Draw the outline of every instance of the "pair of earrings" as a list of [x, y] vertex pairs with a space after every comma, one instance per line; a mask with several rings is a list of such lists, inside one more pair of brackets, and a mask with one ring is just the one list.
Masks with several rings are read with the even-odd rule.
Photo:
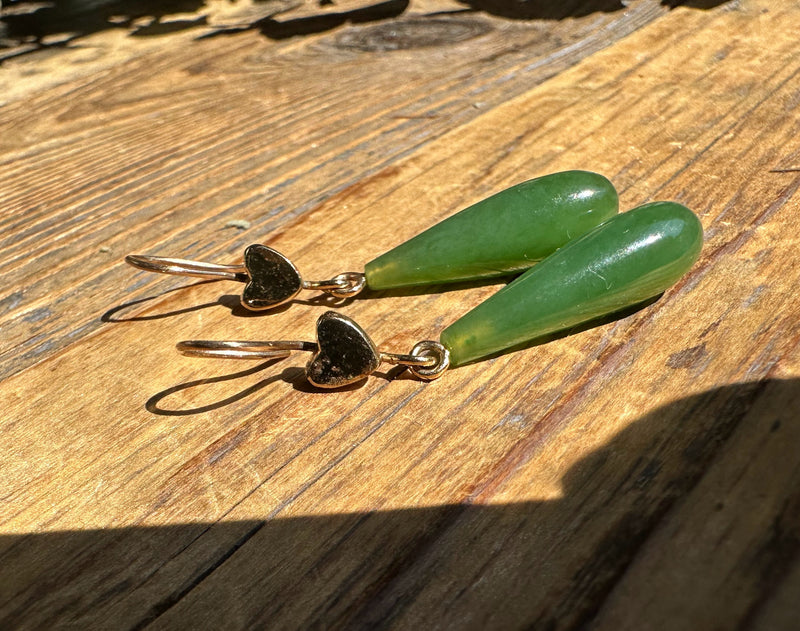
[[357, 323], [347, 317], [330, 310], [318, 318], [316, 342], [294, 341], [249, 342], [235, 341], [184, 341], [176, 347], [187, 356], [255, 359], [285, 357], [295, 350], [314, 353], [305, 370], [310, 383], [323, 388], [336, 388], [359, 381], [377, 369], [382, 362], [406, 366], [417, 378], [435, 380], [447, 369], [501, 353], [541, 337], [601, 318], [658, 296], [686, 273], [698, 258], [702, 244], [702, 228], [695, 214], [675, 202], [653, 202], [618, 215], [618, 195], [608, 179], [587, 171], [567, 171], [529, 180], [496, 194], [456, 214], [366, 264], [364, 273], [346, 272], [324, 281], [305, 281], [287, 257], [264, 245], [250, 245], [245, 251], [242, 265], [219, 265], [171, 258], [131, 255], [125, 261], [142, 270], [207, 278], [221, 278], [244, 282], [241, 304], [251, 310], [266, 310], [291, 300], [303, 289], [318, 289], [340, 298], [353, 297], [365, 288], [380, 290], [515, 275], [519, 277], [443, 330], [438, 341], [421, 341], [407, 354], [383, 353]]

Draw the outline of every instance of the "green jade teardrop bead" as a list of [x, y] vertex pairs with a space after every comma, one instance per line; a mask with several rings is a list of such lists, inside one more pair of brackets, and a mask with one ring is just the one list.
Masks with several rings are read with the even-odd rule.
[[702, 227], [697, 217], [684, 206], [671, 202], [654, 202], [613, 217], [590, 232], [566, 245], [505, 287], [444, 330], [439, 340], [451, 353], [451, 365], [457, 366], [519, 346], [546, 335], [611, 314], [659, 295], [687, 272], [698, 258], [702, 244]]
[[569, 241], [589, 231], [618, 212], [618, 196], [612, 184], [600, 174], [583, 171], [567, 171], [533, 179], [504, 190], [461, 211], [369, 262], [365, 268], [367, 286], [374, 290], [502, 276], [524, 271]]

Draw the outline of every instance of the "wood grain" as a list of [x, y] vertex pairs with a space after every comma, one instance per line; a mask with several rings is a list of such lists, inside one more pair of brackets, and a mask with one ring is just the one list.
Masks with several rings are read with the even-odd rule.
[[[301, 40], [265, 42], [254, 32], [200, 42], [195, 47], [132, 59], [103, 75], [40, 92], [2, 109], [4, 301], [0, 442], [0, 621], [9, 628], [292, 628], [791, 629], [796, 624], [800, 520], [798, 276], [798, 97], [800, 5], [752, 0], [706, 10], [637, 3], [627, 12], [598, 13], [545, 25], [491, 22], [492, 30], [469, 40], [421, 50], [365, 53], [337, 45], [346, 29]], [[353, 267], [484, 195], [524, 178], [567, 168], [592, 168], [614, 180], [625, 208], [653, 199], [675, 199], [693, 208], [703, 220], [706, 242], [699, 264], [658, 302], [630, 317], [528, 350], [451, 371], [430, 385], [391, 370], [343, 392], [317, 392], [305, 384], [301, 357], [258, 364], [179, 358], [172, 345], [180, 339], [308, 339], [323, 305], [307, 296], [277, 314], [251, 316], [234, 307], [236, 284], [176, 281], [127, 270], [117, 260], [134, 248], [224, 261], [253, 240], [265, 241], [320, 278]], [[367, 296], [340, 307], [387, 350], [403, 352], [497, 290], [484, 286]], [[543, 42], [543, 31], [574, 37], [573, 46]], [[244, 234], [223, 227], [232, 217], [254, 222]]]
[[[452, 28], [461, 35], [459, 24], [480, 37], [448, 45], [446, 23], [440, 35], [440, 45], [385, 54], [353, 51], [352, 43], [396, 38], [391, 27], [414, 34], [422, 22], [401, 22], [370, 37], [369, 32], [348, 30], [300, 45], [292, 40], [276, 45], [253, 33], [201, 41], [166, 55], [141, 57], [77, 85], [69, 84], [6, 107], [0, 126], [2, 228], [0, 259], [5, 281], [0, 292], [0, 312], [6, 321], [0, 349], [0, 375], [12, 374], [100, 328], [98, 316], [125, 297], [134, 301], [170, 284], [161, 279], [132, 276], [120, 259], [136, 250], [220, 260], [235, 260], [249, 242], [263, 241], [340, 190], [366, 185], [366, 181], [451, 129], [609, 44], [609, 33], [618, 38], [665, 12], [657, 3], [645, 2], [624, 13], [592, 14], [574, 24], [542, 22], [526, 25], [480, 17], [458, 18]], [[483, 191], [437, 202], [432, 211], [448, 214]], [[245, 235], [224, 227], [230, 219], [247, 219], [253, 226]], [[332, 262], [306, 273], [323, 275], [342, 271]], [[435, 219], [415, 203], [422, 225]], [[358, 270], [369, 259], [343, 261]], [[346, 34], [347, 47], [336, 44]]]

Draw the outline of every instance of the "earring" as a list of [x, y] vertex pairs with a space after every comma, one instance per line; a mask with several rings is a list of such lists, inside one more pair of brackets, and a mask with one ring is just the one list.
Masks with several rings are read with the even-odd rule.
[[324, 281], [304, 281], [295, 265], [279, 252], [265, 245], [251, 245], [244, 251], [243, 264], [223, 265], [144, 255], [128, 255], [125, 260], [128, 264], [146, 271], [214, 279], [222, 278], [246, 283], [241, 298], [242, 305], [251, 310], [265, 310], [285, 303], [293, 298], [303, 289], [318, 289], [340, 298], [353, 297], [366, 287], [376, 290], [506, 276], [521, 273], [571, 240], [587, 232], [618, 212], [618, 196], [612, 184], [604, 176], [584, 171], [568, 171], [536, 178], [504, 190], [457, 213], [366, 264], [364, 273], [346, 272]]
[[377, 369], [382, 362], [407, 366], [415, 376], [425, 380], [437, 379], [448, 367], [459, 366], [500, 353], [554, 332], [561, 331], [641, 303], [662, 293], [687, 272], [698, 258], [702, 245], [702, 227], [696, 216], [684, 206], [671, 202], [654, 202], [613, 217], [581, 237], [567, 244], [443, 330], [438, 341], [422, 341], [415, 345], [408, 355], [382, 352], [354, 321], [333, 311], [324, 313], [317, 321], [317, 342], [292, 341], [288, 342], [186, 341], [178, 344], [177, 349], [186, 356], [254, 359], [287, 356], [293, 351], [309, 351], [314, 354], [305, 369], [311, 384], [324, 388], [336, 388], [359, 381]]

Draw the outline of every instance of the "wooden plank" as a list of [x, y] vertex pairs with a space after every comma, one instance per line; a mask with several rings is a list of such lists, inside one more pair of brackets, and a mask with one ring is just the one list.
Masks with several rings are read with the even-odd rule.
[[88, 77], [143, 54], [168, 47], [183, 47], [199, 36], [236, 25], [241, 27], [282, 13], [303, 4], [303, 0], [238, 0], [234, 3], [223, 0], [184, 0], [165, 4], [146, 2], [121, 2], [114, 0], [72, 0], [68, 2], [27, 2], [23, 0], [0, 7], [0, 62], [4, 66], [0, 78], [0, 104], [18, 100], [46, 88], [82, 77]]
[[[226, 260], [237, 258], [248, 243], [264, 240], [338, 191], [363, 183], [451, 129], [536, 84], [664, 13], [657, 1], [639, 2], [627, 12], [595, 13], [574, 20], [518, 24], [497, 18], [455, 16], [435, 18], [438, 46], [389, 52], [359, 52], [354, 46], [398, 41], [398, 31], [410, 42], [431, 25], [417, 20], [389, 22], [368, 28], [346, 30], [302, 41], [269, 42], [254, 32], [194, 42], [178, 50], [143, 56], [94, 76], [91, 81], [66, 84], [4, 108], [0, 123], [0, 227], [0, 262], [3, 272], [0, 311], [6, 322], [0, 348], [0, 375], [10, 375], [100, 329], [98, 315], [125, 300], [137, 300], [180, 283], [133, 275], [120, 259], [136, 250]], [[450, 213], [475, 194], [441, 201], [436, 211]], [[252, 222], [246, 234], [224, 226], [233, 218]], [[309, 271], [317, 275], [341, 271], [329, 264]], [[414, 205], [420, 217], [431, 221], [428, 210]], [[354, 259], [346, 263], [359, 269], [367, 260]], [[529, 167], [522, 177], [535, 175]]]
[[[320, 305], [301, 302], [278, 314], [246, 319], [219, 304], [220, 284], [202, 284], [137, 307], [144, 320], [110, 324], [2, 383], [1, 487], [5, 490], [0, 555], [0, 621], [11, 627], [100, 626], [109, 620], [129, 627], [366, 627], [567, 628], [789, 628], [797, 619], [798, 461], [795, 433], [800, 410], [797, 241], [798, 159], [797, 83], [800, 7], [753, 1], [727, 11], [677, 10], [554, 78], [456, 128], [324, 200], [270, 241], [311, 270], [326, 270], [334, 251], [344, 267], [355, 265], [482, 195], [531, 174], [592, 165], [619, 184], [625, 208], [652, 198], [676, 198], [698, 211], [706, 229], [706, 247], [697, 267], [659, 302], [632, 317], [539, 347], [452, 371], [434, 384], [375, 376], [361, 388], [335, 393], [312, 392], [303, 382], [300, 357], [255, 369], [177, 357], [171, 347], [177, 338], [289, 338], [310, 336]], [[419, 295], [380, 295], [344, 307], [386, 348], [404, 350], [494, 291], [493, 286]]]

